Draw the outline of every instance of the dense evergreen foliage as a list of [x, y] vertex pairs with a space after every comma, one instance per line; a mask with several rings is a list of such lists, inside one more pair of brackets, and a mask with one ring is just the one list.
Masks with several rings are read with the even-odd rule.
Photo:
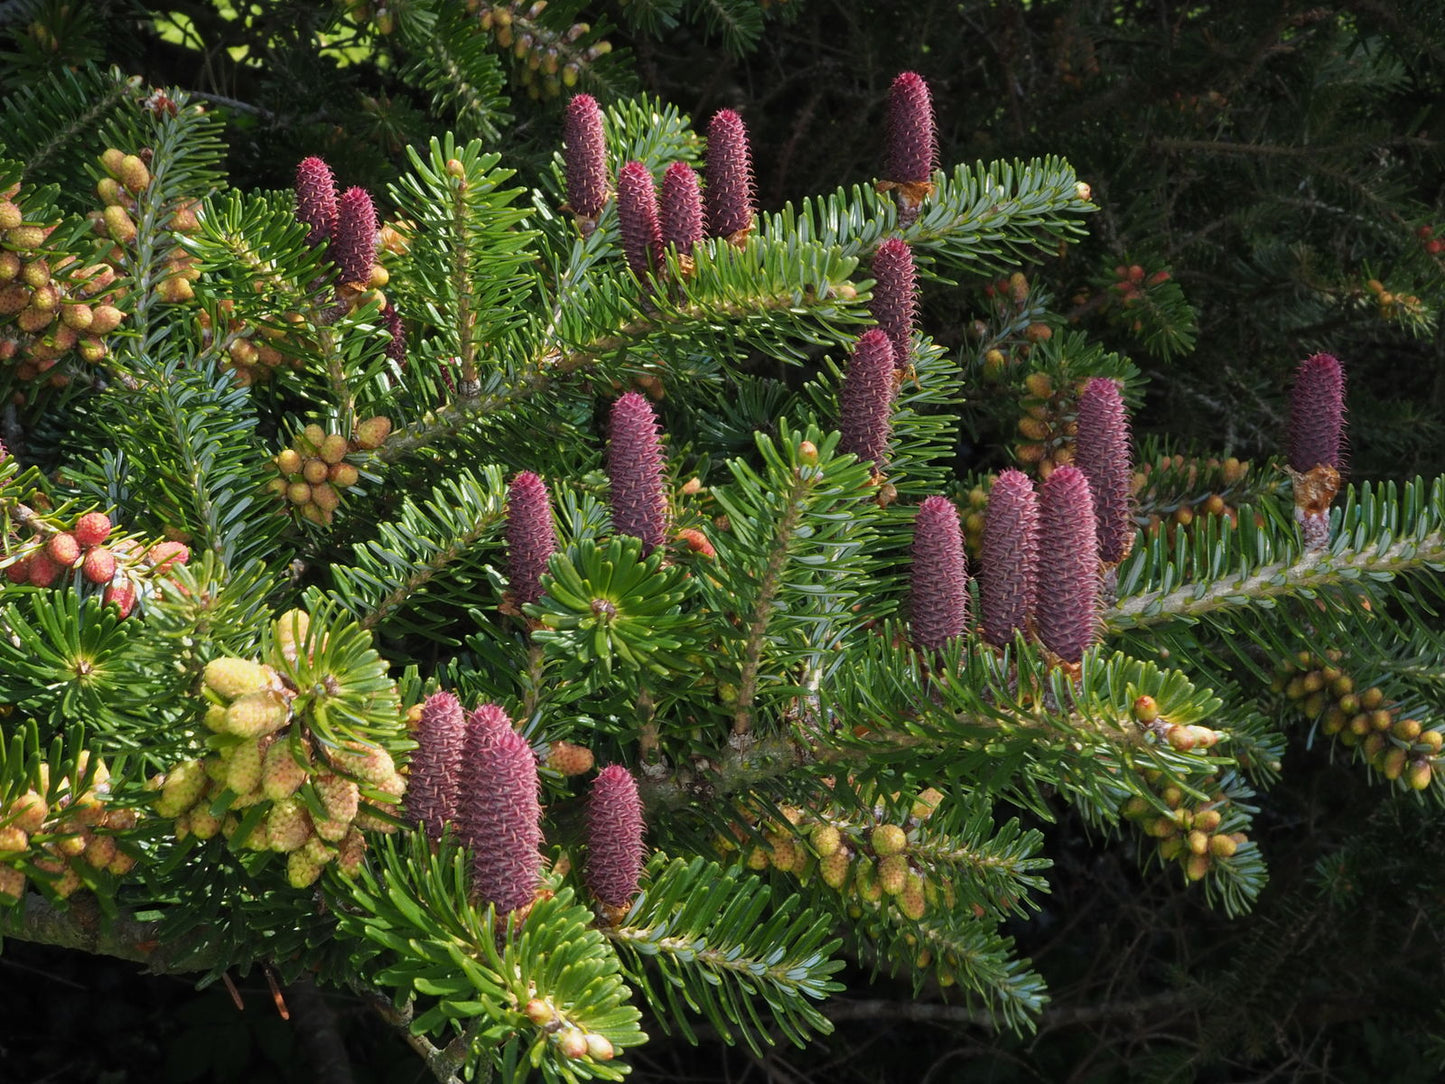
[[[1437, 1078], [1441, 1063], [1442, 738], [1445, 374], [1439, 322], [1445, 249], [1438, 128], [1445, 17], [1425, 0], [1331, 5], [769, 1], [193, 3], [152, 10], [120, 0], [19, 0], [0, 12], [0, 914], [9, 987], [0, 1055], [26, 1079], [538, 1079], [1034, 1079]], [[46, 987], [69, 981], [95, 991], [94, 1015]], [[142, 1033], [120, 1001], [156, 1006], [166, 1023]], [[137, 962], [164, 979], [136, 980], [100, 956]], [[75, 1028], [107, 1028], [105, 1042], [75, 1050]]]

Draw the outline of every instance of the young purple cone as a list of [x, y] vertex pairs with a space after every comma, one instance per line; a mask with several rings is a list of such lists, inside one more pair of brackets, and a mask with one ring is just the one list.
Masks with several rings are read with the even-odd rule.
[[1343, 464], [1344, 402], [1344, 373], [1338, 358], [1327, 354], [1316, 354], [1305, 360], [1298, 368], [1291, 401], [1290, 464], [1293, 482], [1296, 518], [1300, 522], [1306, 549], [1324, 549], [1329, 544], [1329, 508], [1340, 486], [1340, 474]]
[[368, 193], [360, 187], [351, 187], [343, 193], [338, 204], [335, 230], [330, 251], [331, 259], [337, 268], [339, 283], [365, 286], [370, 280], [374, 261], [378, 231], [376, 211]]
[[381, 315], [386, 328], [391, 337], [385, 349], [386, 356], [404, 370], [407, 358], [404, 327], [399, 313], [394, 306], [388, 303]]
[[1093, 500], [1087, 477], [1076, 466], [1066, 465], [1056, 469], [1041, 486], [1039, 496], [1039, 572], [1035, 613], [1036, 631], [1041, 642], [1064, 662], [1076, 663], [1097, 637], [1099, 578], [1098, 544], [1094, 525]]
[[841, 441], [839, 447], [842, 452], [855, 454], [859, 459], [871, 461], [880, 472], [885, 463], [891, 430], [891, 407], [894, 390], [894, 357], [892, 345], [883, 329], [871, 329], [859, 337], [848, 365], [839, 395]]
[[1342, 466], [1342, 452], [1344, 425], [1344, 374], [1341, 364], [1333, 355], [1320, 353], [1307, 358], [1298, 368], [1291, 400], [1290, 446], [1290, 466], [1300, 474], [1321, 465], [1339, 470]]
[[484, 718], [474, 717], [467, 729], [461, 768], [457, 818], [458, 838], [473, 852], [472, 889], [482, 901], [494, 904], [499, 916], [533, 902], [541, 879], [541, 816], [536, 761], [528, 742], [509, 725], [499, 725], [493, 717], [502, 710], [487, 704], [493, 710]]
[[588, 886], [599, 901], [610, 907], [626, 907], [636, 894], [645, 856], [644, 840], [645, 826], [637, 784], [631, 773], [620, 765], [611, 765], [601, 771], [592, 785], [587, 811], [587, 829], [588, 847], [585, 875]]
[[644, 163], [631, 160], [619, 170], [617, 195], [619, 227], [624, 251], [630, 269], [641, 279], [660, 262], [662, 241], [655, 190], [651, 174]]
[[1029, 476], [1011, 469], [1002, 472], [995, 481], [989, 495], [981, 544], [982, 573], [980, 585], [981, 631], [988, 641], [998, 646], [1008, 645], [1019, 631], [1026, 631], [1034, 610], [1038, 572], [1038, 540], [1039, 522], [1038, 497]]
[[666, 538], [667, 508], [663, 471], [664, 459], [656, 416], [650, 403], [641, 393], [629, 392], [615, 402], [611, 412], [607, 469], [610, 482], [610, 495], [613, 526], [618, 533], [635, 536], [642, 540], [644, 555], [663, 544]]
[[897, 192], [899, 223], [904, 226], [912, 224], [924, 198], [932, 193], [931, 175], [938, 157], [937, 144], [930, 91], [922, 77], [912, 72], [903, 72], [896, 77], [891, 87], [886, 125], [885, 182]]
[[335, 181], [331, 170], [325, 161], [318, 157], [306, 157], [298, 164], [295, 183], [296, 199], [296, 217], [310, 227], [307, 240], [309, 244], [315, 245], [333, 236], [338, 213]]
[[1115, 566], [1127, 556], [1132, 545], [1135, 529], [1131, 508], [1132, 473], [1128, 419], [1119, 385], [1112, 379], [1096, 378], [1088, 382], [1078, 401], [1074, 464], [1086, 475], [1092, 493], [1100, 559], [1107, 565]]
[[704, 195], [708, 235], [741, 243], [752, 229], [754, 214], [754, 183], [747, 132], [743, 120], [735, 111], [724, 109], [714, 115], [709, 125], [705, 164], [705, 188]]
[[663, 177], [660, 212], [662, 243], [674, 246], [679, 255], [686, 256], [703, 237], [703, 218], [702, 199], [696, 172], [686, 162], [676, 162], [669, 166]]
[[870, 313], [893, 345], [896, 366], [903, 369], [910, 363], [912, 356], [912, 336], [917, 308], [916, 276], [910, 246], [900, 238], [890, 238], [879, 245], [872, 262], [872, 272], [875, 280], [870, 307]]
[[591, 232], [606, 203], [608, 192], [606, 145], [601, 112], [595, 99], [585, 94], [577, 94], [567, 104], [564, 122], [564, 155], [568, 204], [581, 223], [585, 234]]
[[508, 491], [506, 530], [509, 576], [509, 590], [512, 602], [517, 606], [537, 601], [542, 595], [541, 578], [556, 547], [556, 535], [551, 513], [548, 492], [541, 478], [533, 472], [521, 472], [513, 479]]
[[968, 612], [967, 567], [958, 512], [954, 503], [942, 496], [930, 496], [920, 505], [915, 522], [912, 555], [910, 627], [914, 646], [927, 651], [939, 650], [964, 632]]
[[407, 819], [421, 827], [432, 840], [439, 839], [445, 824], [455, 820], [465, 728], [462, 706], [451, 692], [441, 691], [428, 698], [422, 706], [421, 716], [415, 735], [418, 747], [411, 760], [404, 804]]

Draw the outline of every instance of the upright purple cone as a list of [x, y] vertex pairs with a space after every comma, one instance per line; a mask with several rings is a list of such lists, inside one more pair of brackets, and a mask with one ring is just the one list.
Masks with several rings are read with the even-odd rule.
[[1131, 508], [1132, 473], [1129, 426], [1121, 391], [1117, 382], [1106, 378], [1095, 378], [1088, 382], [1078, 401], [1074, 464], [1087, 476], [1092, 495], [1100, 559], [1107, 565], [1115, 566], [1129, 554], [1135, 532]]
[[1307, 359], [1298, 367], [1291, 403], [1290, 454], [1296, 518], [1300, 523], [1306, 549], [1323, 550], [1329, 543], [1329, 509], [1339, 489], [1344, 461], [1344, 372], [1338, 359], [1329, 354], [1317, 354]]
[[896, 77], [891, 86], [886, 125], [886, 148], [885, 179], [898, 184], [929, 184], [938, 156], [937, 143], [930, 90], [924, 79], [914, 72], [903, 72]]
[[643, 278], [660, 263], [662, 242], [655, 188], [652, 177], [646, 165], [638, 161], [632, 161], [625, 164], [619, 172], [617, 197], [619, 226], [623, 248], [629, 267], [638, 278]]
[[915, 522], [912, 551], [910, 628], [912, 641], [917, 648], [930, 651], [941, 649], [965, 630], [968, 610], [967, 566], [958, 512], [954, 503], [942, 496], [930, 496], [921, 503]]
[[668, 168], [663, 177], [660, 216], [662, 244], [674, 246], [679, 255], [687, 256], [703, 236], [703, 213], [701, 193], [696, 172], [686, 162], [675, 162]]
[[334, 232], [337, 218], [337, 195], [334, 177], [328, 164], [320, 157], [306, 157], [298, 164], [295, 185], [297, 218], [309, 226], [308, 243], [315, 245], [330, 238]]
[[424, 702], [415, 736], [418, 746], [411, 760], [404, 804], [407, 819], [421, 827], [431, 839], [438, 840], [446, 823], [455, 821], [465, 726], [462, 707], [454, 694], [440, 690]]
[[1076, 467], [1067, 464], [1055, 470], [1040, 488], [1039, 574], [1035, 612], [1036, 630], [1040, 641], [1063, 661], [1076, 664], [1098, 636], [1099, 557], [1092, 496], [1086, 475]]
[[571, 210], [584, 224], [584, 232], [590, 233], [605, 206], [608, 194], [608, 184], [605, 137], [601, 112], [595, 99], [585, 94], [578, 94], [568, 102], [564, 120], [564, 152], [567, 198]]
[[709, 125], [705, 164], [705, 188], [704, 195], [708, 235], [731, 240], [742, 240], [752, 228], [754, 215], [754, 182], [747, 131], [742, 118], [733, 110], [723, 109], [715, 114]]
[[872, 272], [875, 280], [870, 307], [871, 314], [892, 343], [897, 368], [905, 368], [912, 360], [912, 337], [917, 309], [917, 290], [915, 269], [910, 246], [900, 238], [890, 238], [879, 245], [872, 262]]
[[498, 725], [488, 716], [486, 720], [474, 719], [467, 728], [461, 768], [457, 820], [459, 838], [472, 852], [472, 889], [483, 902], [494, 904], [499, 916], [532, 903], [541, 880], [541, 813], [536, 761], [528, 742], [509, 725]]
[[645, 824], [637, 784], [630, 772], [620, 765], [611, 765], [601, 771], [592, 785], [587, 811], [587, 830], [588, 848], [585, 875], [588, 885], [598, 900], [611, 907], [625, 907], [636, 894], [645, 856], [644, 842]]
[[1321, 353], [1307, 359], [1297, 368], [1291, 402], [1290, 435], [1290, 466], [1301, 474], [1320, 464], [1338, 470], [1343, 466], [1344, 408], [1344, 373], [1340, 362], [1332, 355]]
[[542, 595], [541, 578], [556, 547], [556, 535], [551, 512], [548, 492], [542, 479], [533, 472], [520, 472], [509, 485], [506, 526], [509, 576], [509, 589], [513, 603], [518, 606], [537, 601]]
[[888, 443], [891, 435], [891, 408], [894, 391], [894, 355], [892, 345], [883, 329], [871, 329], [859, 337], [849, 362], [839, 394], [841, 451], [872, 462], [880, 472], [886, 463]]
[[1030, 477], [1011, 468], [1002, 472], [995, 481], [989, 496], [982, 537], [981, 556], [983, 567], [980, 579], [981, 632], [988, 641], [1000, 647], [1011, 643], [1017, 632], [1027, 632], [1034, 608], [1038, 575], [1038, 544], [1039, 522], [1038, 497]]
[[640, 394], [631, 391], [614, 402], [610, 419], [607, 465], [613, 525], [618, 533], [635, 536], [642, 540], [644, 555], [665, 543], [667, 522], [667, 503], [664, 485], [664, 458], [656, 415], [650, 402]]
[[370, 281], [375, 256], [379, 223], [370, 195], [361, 187], [351, 187], [343, 193], [338, 205], [335, 231], [330, 251], [331, 258], [337, 269], [339, 283], [364, 286]]

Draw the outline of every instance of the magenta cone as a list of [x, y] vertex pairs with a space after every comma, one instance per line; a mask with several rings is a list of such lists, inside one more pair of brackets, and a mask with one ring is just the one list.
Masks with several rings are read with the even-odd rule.
[[1028, 476], [1017, 470], [1006, 470], [997, 477], [989, 496], [981, 547], [980, 603], [982, 632], [990, 642], [1000, 646], [1009, 644], [1018, 632], [1027, 631], [1034, 607], [1038, 572], [1038, 538], [1039, 522], [1038, 497]]
[[1067, 465], [1056, 469], [1040, 488], [1039, 574], [1035, 615], [1038, 639], [1065, 662], [1078, 662], [1087, 648], [1098, 638], [1099, 558], [1092, 497], [1086, 476], [1075, 466]]
[[1117, 565], [1129, 553], [1135, 530], [1131, 506], [1132, 470], [1128, 419], [1119, 385], [1113, 379], [1095, 378], [1088, 382], [1077, 403], [1077, 428], [1074, 463], [1087, 477], [1092, 493], [1100, 558], [1106, 565]]
[[541, 880], [541, 812], [536, 761], [528, 742], [510, 726], [475, 718], [467, 728], [460, 776], [461, 782], [457, 813], [458, 838], [472, 851], [472, 888], [481, 901], [494, 904], [500, 915], [532, 903]]
[[941, 496], [930, 496], [921, 503], [915, 522], [912, 552], [910, 628], [912, 641], [921, 650], [940, 650], [965, 630], [968, 608], [967, 568], [958, 510], [951, 501]]
[[593, 783], [587, 810], [588, 853], [585, 869], [586, 880], [594, 895], [604, 904], [615, 907], [626, 906], [636, 894], [645, 856], [644, 839], [645, 828], [642, 807], [635, 778], [623, 766], [611, 765], [601, 771]]
[[518, 605], [537, 601], [542, 595], [541, 578], [556, 547], [556, 537], [546, 485], [534, 472], [521, 472], [513, 480], [508, 491], [506, 534], [508, 552], [509, 588], [513, 601]]
[[656, 416], [649, 400], [635, 391], [618, 398], [611, 411], [607, 471], [609, 476], [613, 526], [618, 533], [635, 536], [642, 540], [644, 553], [648, 553], [666, 541], [667, 503], [664, 485], [664, 460]]

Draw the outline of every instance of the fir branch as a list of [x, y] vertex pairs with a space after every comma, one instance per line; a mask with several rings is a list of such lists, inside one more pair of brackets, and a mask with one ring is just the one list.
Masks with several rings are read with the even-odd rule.
[[758, 579], [758, 587], [744, 645], [736, 709], [731, 730], [737, 738], [747, 734], [751, 726], [753, 704], [757, 686], [758, 671], [774, 598], [779, 586], [779, 578], [788, 559], [790, 547], [796, 540], [795, 533], [802, 515], [804, 501], [809, 491], [820, 476], [800, 471], [795, 477], [792, 489], [785, 495], [786, 509], [777, 527], [774, 544], [766, 565]]
[[[1157, 546], [1145, 547], [1120, 569], [1120, 604], [1106, 615], [1106, 628], [1117, 632], [1247, 608], [1272, 606], [1275, 601], [1349, 583], [1391, 579], [1401, 574], [1445, 566], [1445, 479], [1434, 479], [1427, 493], [1423, 481], [1408, 482], [1397, 499], [1394, 483], [1352, 490], [1334, 522], [1335, 542], [1328, 550], [1302, 550], [1290, 524], [1278, 517], [1257, 528], [1247, 511], [1237, 532], [1225, 522], [1214, 532], [1204, 533], [1191, 550], [1181, 536], [1173, 555]], [[1153, 590], [1137, 591], [1138, 584], [1159, 582]], [[1276, 560], [1260, 560], [1261, 555], [1285, 554]]]

